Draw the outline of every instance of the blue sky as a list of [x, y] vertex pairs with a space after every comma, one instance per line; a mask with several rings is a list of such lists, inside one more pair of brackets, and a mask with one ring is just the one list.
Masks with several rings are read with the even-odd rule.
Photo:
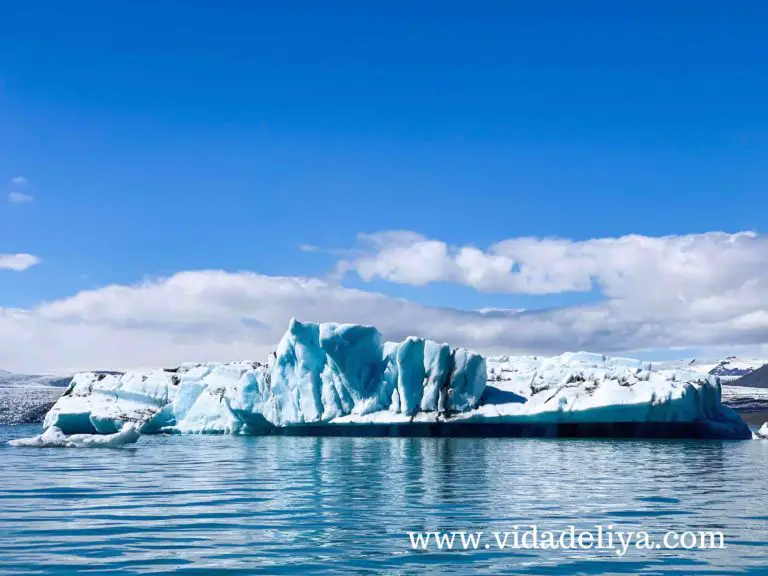
[[[83, 2], [5, 2], [0, 11], [0, 168], [8, 190], [34, 196], [32, 202], [6, 202], [0, 209], [0, 254], [32, 253], [42, 262], [23, 271], [0, 270], [0, 307], [25, 311], [112, 284], [126, 285], [194, 270], [250, 271], [268, 276], [334, 277], [340, 250], [359, 249], [358, 235], [405, 229], [455, 247], [488, 247], [507, 238], [556, 237], [574, 242], [636, 234], [651, 238], [766, 230], [768, 169], [768, 6], [760, 2], [482, 2]], [[502, 288], [438, 273], [422, 284], [391, 272], [363, 278], [354, 268], [340, 280], [345, 287], [378, 292], [424, 305], [472, 310], [485, 307], [538, 309], [599, 303], [607, 297], [604, 289]], [[750, 345], [764, 343], [764, 331], [747, 339]], [[304, 244], [333, 250], [301, 251]], [[760, 302], [743, 314], [764, 311]], [[715, 293], [725, 289], [710, 278]]]

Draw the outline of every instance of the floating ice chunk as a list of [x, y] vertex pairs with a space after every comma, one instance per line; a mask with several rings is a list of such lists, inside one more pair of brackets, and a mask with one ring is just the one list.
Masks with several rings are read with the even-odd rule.
[[768, 440], [768, 422], [765, 422], [759, 430], [752, 435], [756, 439], [761, 439]]
[[8, 442], [11, 446], [43, 448], [51, 447], [70, 448], [113, 448], [137, 442], [140, 434], [136, 426], [128, 424], [123, 427], [118, 433], [104, 435], [98, 434], [76, 434], [67, 436], [59, 428], [54, 426], [46, 429], [42, 434], [29, 438], [16, 439]]

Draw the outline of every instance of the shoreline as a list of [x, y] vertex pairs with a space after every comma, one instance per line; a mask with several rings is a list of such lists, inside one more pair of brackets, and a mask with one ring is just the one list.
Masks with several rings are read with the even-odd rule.
[[763, 423], [768, 422], [768, 410], [744, 411], [736, 410], [737, 412], [746, 423], [751, 426], [760, 427]]

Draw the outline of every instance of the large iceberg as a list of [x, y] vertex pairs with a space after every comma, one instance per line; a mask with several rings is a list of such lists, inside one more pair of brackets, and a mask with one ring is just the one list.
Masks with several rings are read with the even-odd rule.
[[185, 364], [177, 368], [138, 374], [78, 374], [45, 418], [45, 427], [55, 427], [67, 434], [115, 434], [129, 422], [145, 434], [161, 432], [189, 433], [264, 434], [542, 435], [659, 436], [751, 438], [750, 429], [733, 410], [721, 405], [721, 387], [717, 377], [678, 370], [654, 371], [649, 363], [585, 353], [571, 353], [551, 358], [530, 356], [486, 358], [466, 350], [412, 336], [399, 343], [384, 342], [380, 333], [372, 326], [302, 323], [294, 320], [266, 364], [250, 362]]
[[154, 371], [144, 374], [127, 373], [122, 375], [83, 373], [75, 375], [71, 384], [46, 416], [44, 426], [56, 427], [67, 433], [115, 433], [127, 422], [136, 424], [142, 433], [169, 431], [185, 433], [260, 433], [276, 428], [334, 423], [347, 416], [363, 418], [369, 415], [382, 413], [407, 420], [423, 413], [442, 418], [478, 407], [486, 385], [486, 366], [484, 357], [467, 350], [412, 337], [399, 343], [383, 342], [380, 333], [373, 326], [303, 323], [293, 320], [267, 365], [252, 362], [187, 364], [175, 369]]

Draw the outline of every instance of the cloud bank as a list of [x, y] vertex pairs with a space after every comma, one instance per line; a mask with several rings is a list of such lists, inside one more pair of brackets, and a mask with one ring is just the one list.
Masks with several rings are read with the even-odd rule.
[[[470, 246], [455, 246], [411, 232], [398, 231], [361, 235], [359, 247], [331, 251], [341, 259], [332, 278], [354, 273], [364, 280], [380, 279], [419, 286], [441, 281], [469, 286], [481, 292], [548, 294], [575, 291], [599, 291], [599, 301], [585, 305], [535, 310], [487, 309], [472, 311], [427, 306], [317, 278], [268, 276], [250, 272], [188, 271], [131, 285], [111, 285], [23, 309], [0, 307], [0, 368], [34, 372], [157, 367], [192, 360], [264, 359], [275, 346], [292, 316], [303, 320], [365, 323], [377, 325], [387, 339], [399, 339], [415, 334], [489, 353], [560, 353], [570, 349], [619, 354], [674, 348], [704, 349], [737, 346], [752, 348], [768, 343], [768, 238], [755, 233], [714, 233], [660, 237], [628, 236], [580, 241], [548, 238], [512, 238], [483, 249]], [[0, 254], [0, 268], [21, 271], [40, 261], [31, 254]]]
[[[656, 237], [634, 235], [579, 241], [550, 238], [512, 238], [495, 244], [484, 250], [471, 246], [454, 246], [410, 232], [397, 231], [360, 236], [361, 247], [337, 266], [341, 273], [355, 272], [366, 282], [378, 277], [392, 282], [421, 286], [434, 282], [450, 282], [471, 287], [479, 291], [539, 295], [569, 292], [599, 291], [606, 301], [600, 305], [576, 309], [583, 314], [604, 313], [624, 327], [637, 324], [647, 330], [653, 325], [663, 326], [667, 330], [674, 324], [706, 331], [724, 322], [737, 323], [745, 332], [752, 331], [755, 338], [764, 338], [768, 311], [768, 238], [752, 232], [729, 234], [717, 232], [702, 234]], [[692, 336], [682, 336], [675, 331], [672, 336], [688, 341]], [[729, 331], [723, 333], [723, 339], [737, 336]]]
[[132, 285], [112, 285], [24, 309], [0, 308], [0, 367], [26, 371], [156, 367], [191, 360], [263, 359], [274, 347], [292, 315], [303, 320], [368, 323], [376, 325], [390, 340], [415, 334], [489, 353], [559, 353], [571, 349], [620, 354], [669, 348], [748, 347], [768, 343], [768, 252], [765, 239], [757, 234], [710, 234], [656, 238], [637, 236], [576, 242], [565, 240], [522, 238], [504, 241], [486, 250], [455, 247], [414, 234], [398, 232], [364, 236], [364, 247], [351, 252], [339, 266], [366, 279], [377, 277], [420, 285], [438, 281], [458, 282], [480, 289], [539, 294], [559, 291], [600, 289], [604, 299], [594, 304], [551, 309], [466, 311], [427, 306], [365, 290], [353, 289], [315, 278], [267, 276], [249, 272], [189, 271]]

